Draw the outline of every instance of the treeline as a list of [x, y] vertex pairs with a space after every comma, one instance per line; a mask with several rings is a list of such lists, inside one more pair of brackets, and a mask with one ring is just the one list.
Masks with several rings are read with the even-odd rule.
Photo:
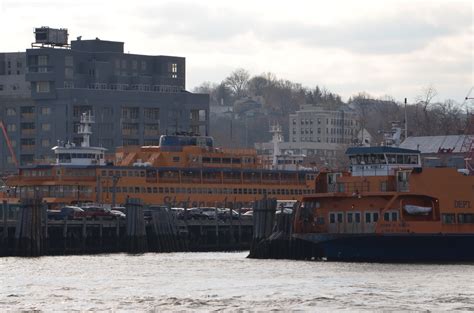
[[[243, 100], [251, 99], [262, 105], [260, 109], [252, 111], [248, 114], [239, 114], [235, 113], [211, 115], [211, 133], [219, 145], [226, 146], [252, 147], [255, 142], [261, 142], [270, 140], [271, 136], [268, 131], [270, 124], [277, 122], [283, 127], [285, 140], [288, 140], [288, 134], [289, 114], [296, 112], [304, 104], [319, 104], [328, 109], [338, 110], [342, 106], [348, 105], [359, 113], [361, 120], [361, 125], [370, 132], [376, 142], [380, 142], [382, 137], [382, 131], [389, 129], [391, 121], [399, 121], [403, 123], [405, 114], [405, 105], [389, 97], [375, 98], [366, 93], [360, 93], [349, 98], [346, 104], [339, 95], [317, 85], [313, 88], [303, 86], [285, 79], [280, 79], [271, 73], [267, 73], [251, 76], [249, 72], [243, 69], [237, 69], [219, 83], [204, 82], [192, 91], [209, 94], [211, 107], [234, 107]], [[409, 135], [413, 136], [432, 135], [445, 135], [461, 133], [465, 127], [466, 117], [459, 104], [450, 99], [443, 102], [433, 102], [437, 92], [431, 87], [421, 91], [414, 104], [408, 104], [407, 109]]]

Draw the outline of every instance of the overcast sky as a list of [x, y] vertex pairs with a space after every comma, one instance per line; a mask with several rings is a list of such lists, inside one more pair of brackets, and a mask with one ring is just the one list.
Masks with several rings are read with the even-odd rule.
[[429, 84], [438, 90], [438, 101], [450, 98], [461, 102], [473, 85], [473, 40], [474, 34], [472, 1], [386, 1], [297, 1], [245, 1], [203, 0], [199, 1], [81, 0], [0, 0], [0, 52], [23, 51], [33, 41], [33, 27], [44, 26], [68, 28], [71, 40], [81, 35], [86, 39], [100, 38], [106, 40], [125, 41], [125, 52], [155, 55], [175, 55], [187, 57], [187, 89], [191, 90], [204, 81], [219, 82], [236, 68], [246, 68], [252, 75], [269, 72], [309, 87], [319, 85], [339, 94], [345, 99], [359, 92], [366, 92], [374, 96], [390, 95], [401, 102], [405, 96], [411, 101]]

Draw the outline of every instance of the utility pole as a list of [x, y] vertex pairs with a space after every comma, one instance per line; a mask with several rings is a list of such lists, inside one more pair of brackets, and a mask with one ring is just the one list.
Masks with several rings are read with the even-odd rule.
[[405, 113], [404, 121], [405, 119], [404, 127], [405, 125], [405, 140], [407, 139], [408, 135], [408, 129], [407, 112], [407, 98], [404, 99], [405, 106], [404, 111], [405, 109], [404, 115]]

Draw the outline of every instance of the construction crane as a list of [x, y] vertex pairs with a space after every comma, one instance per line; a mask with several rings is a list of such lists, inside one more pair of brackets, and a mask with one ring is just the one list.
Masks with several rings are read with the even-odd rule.
[[12, 159], [15, 166], [16, 167], [18, 168], [18, 163], [13, 147], [9, 138], [8, 133], [2, 121], [0, 121], [0, 127], [2, 131], [10, 153]]

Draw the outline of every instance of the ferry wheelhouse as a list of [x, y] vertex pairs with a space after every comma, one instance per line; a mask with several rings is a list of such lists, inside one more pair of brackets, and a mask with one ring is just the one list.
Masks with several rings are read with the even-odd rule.
[[195, 206], [200, 205], [224, 205], [231, 202], [238, 202], [249, 205], [253, 200], [262, 198], [265, 194], [280, 199], [292, 199], [299, 200], [304, 196], [315, 192], [315, 170], [279, 170], [266, 168], [254, 149], [227, 149], [214, 147], [212, 137], [184, 134], [160, 136], [160, 146], [118, 147], [112, 159], [106, 159], [104, 148], [89, 146], [93, 117], [85, 113], [81, 118], [79, 132], [84, 138], [80, 147], [67, 143], [53, 147], [57, 161], [53, 164], [20, 167], [18, 175], [8, 178], [8, 184], [14, 191], [14, 196], [24, 198], [37, 196], [51, 204], [65, 204], [89, 201], [114, 204], [124, 203], [127, 197], [140, 198], [147, 204], [163, 204]]

